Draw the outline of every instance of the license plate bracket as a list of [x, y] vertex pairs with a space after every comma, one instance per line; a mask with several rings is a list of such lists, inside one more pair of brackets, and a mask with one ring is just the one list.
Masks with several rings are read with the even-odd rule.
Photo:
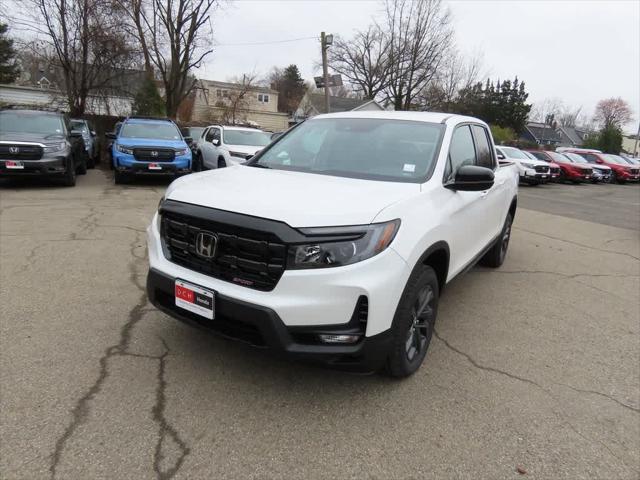
[[215, 292], [182, 280], [176, 278], [174, 287], [175, 301], [175, 305], [179, 307], [201, 316], [210, 320], [215, 319]]
[[5, 161], [5, 167], [8, 169], [24, 169], [24, 163], [21, 161], [15, 161], [7, 160], [9, 161]]

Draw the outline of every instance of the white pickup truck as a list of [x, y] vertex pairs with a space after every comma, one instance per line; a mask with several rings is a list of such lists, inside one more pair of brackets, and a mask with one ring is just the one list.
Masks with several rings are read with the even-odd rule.
[[153, 305], [182, 321], [297, 359], [317, 362], [337, 368], [371, 372], [384, 369], [397, 378], [410, 375], [422, 364], [433, 334], [439, 298], [447, 282], [479, 261], [487, 267], [499, 267], [505, 259], [517, 202], [518, 172], [511, 166], [499, 167], [489, 127], [479, 119], [447, 114], [415, 112], [350, 112], [315, 116], [284, 134], [245, 164], [185, 176], [171, 183], [148, 229], [149, 263], [147, 293]]

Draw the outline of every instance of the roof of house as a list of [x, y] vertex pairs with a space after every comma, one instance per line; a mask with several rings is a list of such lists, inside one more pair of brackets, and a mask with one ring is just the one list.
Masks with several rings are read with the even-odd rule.
[[[221, 82], [223, 81], [201, 79], [200, 81], [204, 88], [214, 88], [235, 89], [237, 90], [243, 87], [240, 83]], [[273, 94], [278, 94], [279, 92], [270, 88], [262, 86], [256, 85], [252, 85], [250, 88], [251, 91], [255, 91]]]
[[543, 123], [535, 122], [527, 122], [526, 128], [530, 133], [537, 141], [544, 142], [561, 142], [562, 138], [561, 133], [551, 126], [547, 125]]
[[573, 144], [580, 145], [583, 143], [584, 137], [586, 132], [582, 130], [572, 127], [561, 127], [561, 129], [568, 138]]
[[[361, 99], [344, 97], [330, 96], [329, 103], [330, 101], [330, 108], [331, 112], [343, 112], [353, 110], [372, 101], [368, 99]], [[313, 93], [308, 95], [308, 99], [314, 109], [320, 113], [326, 113], [325, 104], [325, 97], [323, 93]]]

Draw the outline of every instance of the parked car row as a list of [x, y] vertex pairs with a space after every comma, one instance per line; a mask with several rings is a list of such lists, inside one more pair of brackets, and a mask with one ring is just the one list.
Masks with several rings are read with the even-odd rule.
[[636, 182], [640, 181], [640, 161], [631, 157], [605, 154], [598, 150], [560, 147], [553, 151], [537, 149], [522, 150], [514, 147], [498, 146], [496, 150], [500, 162], [516, 164], [520, 177], [520, 182], [531, 185], [537, 185], [551, 181], [579, 183], [587, 182], [596, 183], [617, 183]]

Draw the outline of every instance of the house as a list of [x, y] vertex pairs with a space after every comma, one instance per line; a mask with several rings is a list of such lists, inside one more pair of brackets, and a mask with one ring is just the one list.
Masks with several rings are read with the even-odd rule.
[[574, 127], [559, 127], [559, 132], [561, 137], [561, 141], [559, 145], [563, 147], [582, 147], [584, 143], [584, 140], [588, 133], [585, 129], [582, 129]]
[[543, 123], [537, 122], [528, 122], [526, 125], [524, 130], [521, 134], [521, 140], [527, 141], [532, 143], [536, 143], [540, 145], [546, 145], [559, 146], [563, 140], [558, 128]]
[[622, 141], [622, 149], [632, 155], [636, 157], [640, 155], [640, 138], [639, 140], [640, 135], [624, 135]]
[[[344, 97], [330, 96], [329, 100], [331, 113], [357, 110], [381, 111], [386, 109], [374, 100]], [[294, 115], [294, 121], [298, 122], [322, 113], [327, 113], [325, 107], [325, 98], [324, 93], [307, 93], [302, 99]]]
[[266, 87], [201, 79], [198, 82], [193, 99], [193, 106], [190, 118], [181, 120], [202, 123], [214, 123], [219, 122], [241, 124], [250, 124], [268, 131], [282, 131], [288, 128], [287, 114], [277, 111], [278, 99], [278, 91]]

